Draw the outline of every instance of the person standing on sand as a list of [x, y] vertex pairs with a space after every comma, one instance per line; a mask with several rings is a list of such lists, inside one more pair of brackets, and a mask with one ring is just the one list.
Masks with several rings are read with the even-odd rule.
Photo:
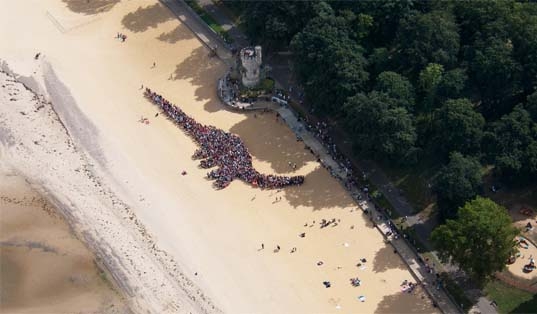
[[264, 247], [264, 243], [261, 244], [261, 248], [263, 251]]

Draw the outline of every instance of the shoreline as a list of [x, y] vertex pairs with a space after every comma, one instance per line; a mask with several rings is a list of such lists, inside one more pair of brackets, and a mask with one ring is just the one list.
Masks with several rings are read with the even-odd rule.
[[12, 313], [46, 313], [70, 312], [74, 310], [80, 310], [110, 314], [131, 313], [126, 304], [123, 294], [96, 262], [94, 254], [83, 240], [76, 236], [62, 214], [22, 177], [18, 176], [0, 160], [0, 214], [3, 218], [0, 222], [0, 257], [2, 284], [0, 288], [0, 311]]
[[[168, 289], [169, 301], [159, 300], [159, 296], [164, 296], [165, 290], [152, 289], [153, 293], [158, 292], [158, 296], [149, 294], [150, 283], [137, 280], [133, 277], [136, 268], [131, 259], [131, 265], [125, 264], [120, 256], [125, 253], [125, 247], [119, 248], [122, 252], [110, 245], [114, 241], [103, 241], [102, 234], [97, 230], [90, 227], [90, 221], [94, 220], [84, 216], [84, 209], [78, 207], [81, 200], [77, 201], [73, 199], [74, 195], [64, 194], [66, 189], [52, 189], [46, 181], [52, 178], [42, 178], [38, 180], [27, 172], [29, 167], [23, 170], [8, 162], [8, 165], [16, 175], [23, 177], [31, 186], [42, 194], [61, 214], [77, 236], [93, 251], [107, 273], [114, 277], [114, 282], [132, 303], [137, 305], [132, 307], [135, 312], [144, 312], [144, 308], [151, 312], [172, 313], [181, 308], [198, 313], [217, 313], [218, 311], [196, 286], [178, 270], [174, 273], [162, 262], [162, 252], [132, 212], [129, 212], [129, 206], [118, 197], [100, 174], [103, 173], [99, 166], [94, 165], [91, 157], [86, 155], [84, 148], [80, 148], [70, 135], [65, 123], [59, 116], [53, 103], [49, 102], [45, 103], [42, 98], [24, 84], [16, 80], [16, 76], [11, 76], [2, 71], [0, 76], [8, 76], [3, 78], [1, 82], [10, 82], [17, 91], [14, 96], [25, 98], [24, 92], [32, 96], [26, 96], [26, 102], [34, 102], [34, 108], [42, 108], [33, 112], [44, 111], [49, 118], [59, 123], [55, 131], [48, 130], [51, 134], [42, 133], [44, 138], [61, 137], [68, 148], [57, 145], [55, 150], [66, 150], [63, 154], [71, 154], [82, 161], [79, 165], [84, 170], [76, 172], [83, 173], [83, 178], [78, 178], [84, 181], [90, 181], [103, 196], [100, 201], [112, 200], [112, 204], [119, 204], [123, 212], [123, 217], [118, 217], [117, 206], [112, 205], [116, 209], [108, 208], [115, 214], [106, 216], [117, 218], [116, 226], [124, 225], [127, 220], [135, 225], [129, 228], [142, 236], [141, 240], [133, 240], [137, 237], [124, 228], [122, 235], [129, 234], [135, 238], [130, 240], [134, 247], [139, 248], [137, 257], [144, 256], [148, 259], [155, 257], [157, 264], [148, 267], [164, 268], [156, 272], [162, 275], [166, 273], [175, 278], [161, 281], [173, 287], [173, 282], [182, 282], [180, 288], [185, 292], [183, 302], [173, 300], [180, 296]], [[2, 134], [4, 145], [8, 146], [4, 155], [7, 158], [11, 148], [6, 139], [11, 137], [20, 138], [11, 134]], [[147, 251], [150, 244], [153, 253], [140, 254], [143, 246], [147, 246]], [[162, 308], [162, 304], [168, 304], [170, 309]], [[112, 225], [112, 218], [105, 222]], [[124, 219], [126, 214], [130, 216], [128, 220]], [[25, 90], [17, 89], [17, 84]], [[29, 152], [33, 150], [29, 147], [25, 147]], [[23, 129], [23, 125], [19, 125], [18, 129]], [[144, 289], [143, 295], [138, 291]], [[155, 300], [147, 300], [150, 296]], [[203, 302], [195, 302], [199, 298]], [[105, 219], [100, 219], [102, 224]]]

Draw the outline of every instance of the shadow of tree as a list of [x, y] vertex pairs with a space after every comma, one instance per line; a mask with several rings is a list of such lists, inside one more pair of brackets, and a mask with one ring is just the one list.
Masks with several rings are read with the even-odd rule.
[[201, 101], [207, 100], [212, 104], [206, 106], [205, 108], [216, 108], [220, 106], [220, 103], [216, 95], [217, 78], [224, 74], [225, 66], [219, 59], [210, 57], [209, 52], [204, 46], [200, 46], [192, 51], [191, 55], [178, 64], [175, 70], [172, 74], [172, 80], [187, 80], [196, 88], [195, 92], [196, 100]]
[[195, 38], [192, 34], [190, 30], [183, 25], [179, 25], [171, 31], [166, 33], [161, 33], [157, 38], [158, 40], [174, 44], [182, 40], [187, 40]]
[[122, 18], [122, 23], [125, 27], [131, 31], [136, 32], [141, 32], [145, 31], [151, 27], [155, 28], [161, 23], [174, 19], [174, 17], [170, 14], [166, 10], [160, 3], [156, 3], [153, 5], [151, 5], [144, 8], [140, 7], [135, 11], [129, 13]]
[[532, 298], [532, 299], [529, 300], [520, 304], [515, 308], [513, 309], [511, 313], [533, 313], [537, 312], [537, 294], [534, 294]]
[[397, 253], [394, 253], [394, 248], [389, 244], [387, 244], [377, 252], [374, 258], [373, 265], [373, 271], [377, 273], [384, 272], [391, 269], [398, 269], [407, 270], [406, 266]]
[[289, 166], [289, 162], [296, 163], [298, 170], [307, 163], [316, 161], [314, 157], [309, 150], [304, 149], [303, 143], [297, 143], [295, 135], [286, 126], [276, 125], [282, 122], [276, 122], [276, 117], [275, 113], [271, 112], [264, 113], [260, 112], [250, 112], [245, 114], [246, 118], [232, 127], [229, 132], [237, 134], [242, 138], [252, 156], [261, 161], [270, 163], [273, 173], [284, 174], [290, 173], [294, 170]]
[[344, 189], [337, 186], [339, 183], [331, 177], [327, 170], [320, 166], [305, 176], [304, 184], [297, 186], [287, 187], [283, 190], [284, 196], [289, 202], [289, 204], [295, 208], [299, 206], [308, 206], [313, 208], [313, 210], [320, 210], [335, 207], [342, 208], [355, 205], [352, 199]]
[[73, 12], [78, 13], [89, 15], [93, 15], [111, 10], [120, 0], [62, 0], [67, 6], [67, 8]]
[[392, 295], [385, 296], [382, 300], [377, 306], [375, 313], [429, 313], [434, 312], [434, 308], [431, 300], [424, 294], [426, 293], [417, 288], [412, 294], [404, 293], [403, 292]]

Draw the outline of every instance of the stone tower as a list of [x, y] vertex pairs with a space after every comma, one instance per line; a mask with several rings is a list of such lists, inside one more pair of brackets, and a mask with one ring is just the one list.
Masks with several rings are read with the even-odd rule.
[[243, 48], [240, 52], [240, 56], [242, 67], [241, 76], [242, 74], [242, 84], [246, 87], [253, 87], [259, 84], [261, 76], [260, 73], [260, 69], [262, 62], [262, 51], [261, 46], [257, 46], [253, 47], [249, 47]]

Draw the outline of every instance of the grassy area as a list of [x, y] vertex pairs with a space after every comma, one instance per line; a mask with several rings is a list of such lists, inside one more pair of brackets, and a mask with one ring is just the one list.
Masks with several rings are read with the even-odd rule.
[[507, 285], [497, 280], [493, 280], [486, 285], [485, 291], [490, 299], [496, 301], [498, 310], [501, 313], [535, 313], [537, 310], [537, 295], [533, 295], [529, 292], [523, 291]]
[[228, 43], [232, 43], [233, 40], [226, 30], [223, 29], [221, 25], [214, 20], [195, 0], [186, 0], [185, 2], [194, 10], [207, 25], [224, 39]]

